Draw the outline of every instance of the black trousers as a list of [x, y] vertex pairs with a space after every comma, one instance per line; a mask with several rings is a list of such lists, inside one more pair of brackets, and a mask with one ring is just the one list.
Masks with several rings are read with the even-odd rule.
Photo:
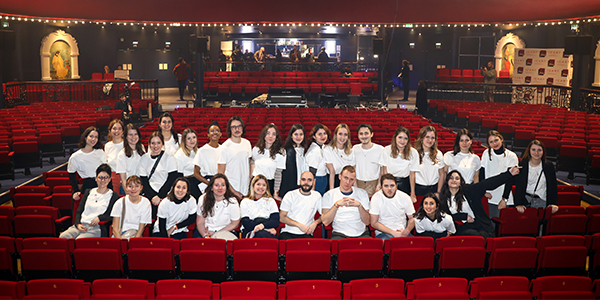
[[178, 80], [178, 84], [179, 90], [180, 100], [183, 100], [183, 96], [186, 88], [186, 81], [188, 80]]

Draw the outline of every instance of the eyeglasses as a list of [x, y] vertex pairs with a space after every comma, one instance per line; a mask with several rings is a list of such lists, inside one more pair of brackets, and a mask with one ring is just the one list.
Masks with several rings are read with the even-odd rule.
[[244, 127], [241, 125], [234, 125], [230, 126], [230, 128], [235, 130], [236, 129], [241, 129]]
[[108, 176], [98, 176], [97, 178], [100, 180], [106, 180], [112, 177]]

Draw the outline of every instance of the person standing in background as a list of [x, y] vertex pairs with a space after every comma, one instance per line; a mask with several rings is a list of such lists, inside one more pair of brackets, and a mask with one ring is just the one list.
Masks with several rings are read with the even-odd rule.
[[[495, 68], [494, 70], [494, 65], [492, 61], [487, 62], [487, 67], [483, 66], [480, 71], [481, 75], [484, 76], [484, 83], [488, 84], [491, 83], [496, 83], [496, 78], [497, 76]], [[484, 101], [487, 102], [494, 102], [493, 95], [495, 87], [493, 86], [485, 86], [484, 89]]]
[[409, 93], [410, 78], [410, 74], [409, 61], [407, 60], [403, 60], [402, 62], [403, 66], [402, 70], [398, 77], [401, 78], [402, 85], [404, 93], [403, 99], [400, 101], [408, 101]]
[[320, 67], [321, 71], [325, 71], [327, 69], [327, 65], [323, 63], [328, 63], [329, 61], [329, 57], [326, 51], [324, 50], [327, 49], [323, 46], [322, 48], [321, 46], [321, 50], [318, 55], [317, 60], [321, 65]]
[[188, 77], [187, 70], [191, 68], [189, 64], [187, 64], [183, 58], [184, 57], [180, 57], [178, 60], [178, 64], [174, 67], [173, 72], [177, 79], [178, 83], [180, 99], [182, 101], [184, 101], [183, 95], [186, 88], [187, 84]]

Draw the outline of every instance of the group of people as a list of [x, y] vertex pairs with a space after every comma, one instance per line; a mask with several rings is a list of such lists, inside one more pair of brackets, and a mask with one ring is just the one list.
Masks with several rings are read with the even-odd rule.
[[[333, 133], [323, 124], [315, 124], [308, 134], [303, 125], [294, 123], [284, 141], [275, 123], [264, 126], [254, 147], [243, 137], [247, 128], [242, 118], [233, 115], [225, 128], [229, 138], [222, 144], [218, 144], [222, 134], [221, 126], [215, 121], [207, 127], [208, 144], [198, 146], [198, 133], [189, 127], [179, 134], [174, 130], [175, 119], [167, 111], [159, 119], [159, 130], [149, 135], [148, 150], [142, 145], [140, 131], [133, 123], [123, 127], [121, 120], [114, 120], [109, 124], [108, 142], [103, 147], [96, 127], [87, 128], [81, 136], [80, 149], [71, 155], [68, 165], [74, 201], [81, 200], [73, 226], [60, 235], [65, 238], [101, 236], [100, 222], [112, 220], [112, 235], [117, 238], [139, 237], [153, 219], [152, 234], [159, 237], [186, 238], [189, 225], [196, 223], [193, 237], [235, 239], [234, 231], [240, 226], [241, 237], [278, 238], [277, 229], [281, 223], [285, 224], [278, 237], [282, 239], [312, 237], [318, 224], [332, 225], [332, 238], [370, 237], [369, 224], [376, 230], [376, 236], [383, 239], [411, 235], [413, 228], [417, 235], [427, 235], [435, 238], [452, 234], [493, 237], [493, 226], [489, 218], [499, 216], [500, 210], [512, 204], [521, 213], [528, 207], [553, 207], [553, 213], [557, 210], [556, 175], [552, 164], [547, 162], [544, 144], [537, 140], [531, 141], [519, 164], [516, 154], [505, 148], [502, 135], [496, 131], [489, 131], [487, 138], [488, 148], [480, 158], [472, 150], [473, 137], [466, 128], [457, 133], [453, 150], [443, 154], [437, 148], [437, 131], [429, 125], [420, 129], [413, 148], [408, 128], [401, 126], [394, 133], [390, 145], [383, 147], [372, 142], [373, 128], [368, 124], [360, 124], [357, 129], [359, 144], [352, 146], [349, 127], [343, 123], [338, 125]], [[488, 197], [489, 215], [479, 199]], [[414, 203], [422, 196], [420, 206], [415, 212]], [[80, 188], [76, 174], [84, 180]], [[514, 196], [510, 191], [516, 185]]]
[[[268, 59], [274, 62], [273, 67], [273, 71], [279, 71], [280, 67], [279, 63], [288, 62], [295, 64], [302, 62], [307, 63], [304, 69], [307, 70], [311, 70], [314, 68], [309, 64], [316, 62], [325, 63], [329, 62], [329, 56], [325, 50], [325, 47], [321, 47], [320, 51], [315, 58], [312, 47], [308, 47], [306, 52], [303, 56], [298, 46], [295, 46], [289, 51], [287, 60], [285, 60], [280, 49], [276, 49], [274, 55], [266, 53], [264, 47], [260, 47], [254, 54], [247, 49], [246, 48], [243, 52], [240, 45], [237, 45], [229, 57], [221, 50], [218, 58], [219, 64], [219, 71], [226, 71], [226, 62], [230, 61], [233, 62], [232, 71], [240, 71], [261, 70], [265, 68], [265, 63]], [[299, 70], [299, 65], [293, 65], [293, 70]]]

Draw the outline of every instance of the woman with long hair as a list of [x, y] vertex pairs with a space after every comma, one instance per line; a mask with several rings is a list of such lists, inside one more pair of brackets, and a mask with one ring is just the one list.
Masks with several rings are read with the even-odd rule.
[[252, 176], [263, 175], [267, 178], [270, 192], [279, 202], [281, 199], [278, 195], [281, 183], [281, 178], [282, 170], [286, 169], [285, 155], [285, 151], [283, 147], [283, 143], [278, 129], [276, 125], [272, 123], [265, 126], [261, 131], [257, 144], [252, 150], [252, 158], [250, 166], [250, 172]]
[[240, 208], [242, 228], [242, 233], [244, 238], [256, 237], [257, 238], [277, 238], [277, 233], [276, 229], [279, 225], [279, 210], [274, 200], [268, 190], [268, 181], [264, 175], [257, 175], [252, 179], [250, 187], [249, 194], [241, 201]]
[[322, 196], [327, 191], [328, 183], [327, 172], [328, 172], [323, 155], [323, 148], [330, 134], [330, 130], [323, 124], [316, 124], [312, 129], [310, 133], [310, 146], [306, 153], [306, 160], [310, 171], [315, 177], [314, 190], [318, 191]]
[[171, 190], [165, 199], [159, 204], [157, 215], [157, 219], [154, 225], [153, 236], [158, 237], [169, 237], [178, 240], [186, 238], [189, 231], [187, 227], [195, 222], [196, 218], [196, 211], [197, 207], [195, 198], [190, 195], [190, 185], [187, 179], [183, 177], [179, 177], [174, 182]]
[[541, 207], [552, 207], [552, 213], [556, 213], [558, 210], [557, 200], [558, 196], [556, 175], [554, 167], [552, 163], [546, 161], [546, 149], [543, 143], [538, 140], [533, 140], [528, 145], [519, 164], [522, 168], [520, 175], [515, 178], [515, 201], [516, 208], [519, 212], [524, 213], [526, 207], [538, 208]]
[[418, 137], [415, 143], [415, 148], [418, 152], [420, 165], [419, 166], [419, 170], [416, 174], [415, 183], [416, 181], [415, 191], [417, 196], [422, 196], [428, 193], [435, 193], [439, 195], [445, 177], [443, 157], [441, 152], [437, 148], [437, 133], [434, 127], [430, 125], [428, 125], [420, 129]]
[[330, 175], [329, 178], [329, 189], [332, 190], [340, 185], [339, 179], [339, 175], [344, 167], [348, 165], [355, 166], [355, 159], [350, 138], [350, 130], [347, 124], [341, 123], [335, 129], [331, 142], [324, 148], [323, 155], [326, 165]]
[[124, 143], [124, 131], [125, 127], [123, 122], [118, 119], [113, 119], [108, 126], [108, 130], [107, 143], [103, 146], [107, 157], [107, 162], [113, 172], [111, 175], [111, 181], [114, 189], [117, 191], [119, 190], [121, 184], [120, 179], [118, 175], [114, 170], [116, 170], [117, 164], [117, 157], [119, 152], [123, 149]]
[[210, 238], [216, 233], [220, 232], [220, 236], [225, 235], [234, 240], [235, 236], [230, 232], [237, 228], [240, 223], [240, 207], [236, 197], [230, 187], [229, 181], [225, 175], [217, 172], [211, 179], [203, 195], [199, 198], [198, 203], [196, 223], [197, 232], [194, 232], [194, 237], [199, 237]]
[[429, 236], [435, 239], [448, 236], [455, 233], [456, 231], [452, 216], [443, 212], [440, 208], [440, 202], [437, 196], [433, 193], [427, 193], [424, 197], [419, 208], [414, 215], [416, 236]]
[[[131, 123], [126, 126], [126, 142], [124, 143], [122, 151], [119, 152], [117, 156], [117, 163], [116, 172], [121, 176], [121, 183], [125, 183], [128, 177], [135, 175], [139, 176], [138, 166], [141, 159], [145, 152], [141, 139], [141, 134], [139, 129], [135, 124]], [[120, 190], [120, 194], [125, 194], [124, 184], [122, 184]]]
[[196, 131], [191, 128], [186, 128], [182, 134], [182, 142], [179, 149], [176, 152], [174, 156], [176, 161], [179, 173], [188, 180], [189, 186], [189, 191], [196, 200], [201, 194], [199, 187], [200, 182], [194, 176], [194, 160], [198, 151], [198, 139]]
[[473, 137], [469, 130], [465, 128], [458, 130], [458, 132], [455, 139], [453, 151], [446, 152], [444, 155], [445, 172], [447, 173], [453, 170], [458, 170], [465, 180], [467, 184], [475, 183], [479, 182], [479, 171], [481, 167], [481, 160], [477, 155], [473, 153], [472, 147]]
[[175, 121], [173, 115], [169, 112], [164, 112], [159, 119], [159, 126], [158, 131], [162, 134], [164, 142], [164, 149], [169, 155], [174, 155], [176, 151], [180, 148], [181, 135], [176, 132], [175, 127]]
[[219, 141], [222, 135], [221, 128], [216, 120], [207, 127], [207, 135], [209, 139], [208, 143], [199, 148], [194, 159], [194, 176], [200, 183], [199, 188], [201, 192], [204, 192], [211, 178], [218, 173], [218, 164], [221, 148]]
[[[518, 159], [515, 153], [505, 148], [504, 144], [504, 140], [501, 134], [498, 131], [492, 130], [488, 132], [486, 140], [489, 148], [484, 151], [481, 157], [481, 164], [480, 177], [486, 179], [502, 173], [509, 168], [518, 164]], [[485, 195], [488, 199], [489, 211], [489, 218], [499, 217], [500, 210], [510, 205], [513, 205], [512, 185], [502, 185], [494, 189], [490, 190], [489, 189]]]
[[465, 183], [465, 180], [461, 173], [457, 170], [450, 171], [441, 190], [440, 195], [441, 209], [445, 212], [452, 215], [454, 221], [460, 221], [464, 224], [457, 227], [457, 231], [456, 235], [462, 235], [492, 237], [494, 236], [494, 228], [482, 204], [481, 199], [488, 189], [493, 189], [511, 180], [513, 176], [519, 175], [519, 167], [515, 165], [510, 170], [484, 180], [478, 183], [470, 184]]
[[415, 187], [416, 174], [419, 170], [419, 153], [411, 146], [410, 139], [410, 131], [402, 125], [396, 129], [389, 146], [385, 146], [379, 163], [382, 169], [382, 174], [391, 173], [396, 179], [397, 189], [411, 196], [413, 203], [417, 201]]
[[300, 178], [302, 173], [309, 170], [305, 155], [306, 147], [305, 130], [303, 125], [296, 123], [290, 129], [284, 145], [284, 147], [286, 154], [286, 166], [282, 173], [282, 180], [279, 192], [279, 197], [283, 198], [287, 192], [296, 189], [300, 186]]
[[152, 210], [150, 201], [145, 197], [140, 195], [143, 188], [141, 178], [135, 175], [128, 177], [126, 183], [126, 188], [127, 195], [116, 201], [111, 212], [111, 216], [113, 220], [112, 226], [113, 236], [120, 239], [128, 239], [134, 237], [141, 237], [144, 231], [145, 226], [152, 223]]
[[[99, 140], [99, 131], [93, 126], [87, 128], [82, 134], [78, 145], [80, 149], [71, 155], [68, 162], [67, 169], [73, 193], [72, 198], [74, 200], [80, 200], [82, 192], [98, 186], [95, 180], [96, 175], [95, 172], [100, 165], [107, 162], [107, 158], [102, 144]], [[76, 174], [84, 180], [80, 190]], [[108, 187], [112, 189], [112, 184]]]

